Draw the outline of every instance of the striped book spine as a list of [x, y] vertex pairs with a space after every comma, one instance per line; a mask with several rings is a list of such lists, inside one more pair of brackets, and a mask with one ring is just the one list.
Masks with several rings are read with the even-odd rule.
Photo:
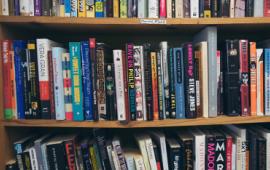
[[104, 0], [96, 0], [95, 3], [95, 14], [96, 18], [103, 18], [104, 16]]
[[83, 105], [84, 111], [83, 109], [84, 115], [86, 120], [93, 120], [92, 102], [93, 102], [92, 86], [91, 73], [91, 67], [90, 54], [89, 43], [88, 41], [84, 41], [82, 42], [81, 43], [82, 61], [82, 73], [83, 91]]
[[72, 0], [64, 0], [65, 8], [65, 17], [70, 17], [71, 15], [71, 2], [70, 1]]
[[269, 116], [270, 114], [270, 49], [268, 48], [266, 48], [264, 52], [265, 52], [264, 59], [264, 91], [265, 93], [264, 97], [264, 101], [265, 115]]
[[71, 73], [71, 66], [70, 57], [69, 53], [63, 53], [62, 56], [62, 60], [63, 78], [64, 96], [65, 114], [66, 120], [73, 120], [72, 100], [72, 90]]
[[82, 94], [82, 89], [81, 70], [81, 59], [80, 46], [80, 42], [70, 42], [69, 45], [70, 56], [71, 62], [71, 71], [72, 87], [72, 91], [73, 115], [73, 119], [79, 121], [83, 120], [84, 118], [83, 113]]

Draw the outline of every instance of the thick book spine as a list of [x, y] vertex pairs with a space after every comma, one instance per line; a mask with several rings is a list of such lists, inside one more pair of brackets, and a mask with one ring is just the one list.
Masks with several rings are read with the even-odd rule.
[[230, 17], [230, 0], [222, 0], [220, 8], [219, 7], [220, 13], [220, 17]]
[[211, 16], [211, 0], [204, 0], [204, 18], [210, 18]]
[[87, 147], [89, 147], [87, 143], [82, 143], [81, 146], [81, 150], [83, 161], [84, 169], [87, 170], [91, 170], [91, 163], [89, 158], [90, 156], [89, 152], [89, 148]]
[[263, 9], [264, 13], [264, 17], [269, 17], [270, 15], [270, 1], [266, 0], [264, 0], [264, 11]]
[[125, 105], [125, 111], [126, 111], [125, 115], [125, 119], [126, 121], [130, 121], [131, 119], [131, 117], [129, 101], [128, 84], [128, 62], [126, 56], [125, 51], [122, 51], [122, 59], [123, 73], [123, 77], [124, 89]]
[[134, 48], [133, 44], [130, 43], [126, 45], [126, 49], [127, 53], [126, 53], [128, 72], [128, 87], [129, 101], [129, 105], [131, 117], [131, 120], [136, 120], [137, 115], [136, 114], [136, 95], [135, 78], [135, 73], [134, 52], [133, 48]]
[[184, 72], [183, 53], [182, 48], [174, 48], [173, 53], [174, 51], [174, 67], [175, 85], [175, 89], [176, 107], [176, 119], [185, 118], [185, 107], [184, 88]]
[[232, 136], [227, 136], [226, 143], [226, 170], [232, 170], [232, 153], [233, 155], [232, 151], [232, 148], [233, 140]]
[[71, 0], [64, 0], [65, 8], [65, 17], [70, 17], [71, 15]]
[[204, 1], [206, 0], [199, 0], [199, 17], [202, 18], [204, 17]]
[[34, 0], [34, 15], [37, 16], [41, 16], [42, 15], [41, 4], [41, 0]]
[[41, 7], [42, 5], [42, 16], [51, 16], [52, 14], [52, 1], [40, 1], [42, 2]]
[[63, 80], [64, 94], [65, 116], [66, 120], [73, 120], [72, 100], [72, 91], [71, 70], [71, 66], [70, 57], [69, 53], [64, 53], [62, 54], [62, 58]]
[[81, 70], [81, 59], [80, 46], [80, 42], [70, 42], [69, 45], [70, 56], [71, 62], [71, 70], [72, 88], [72, 94], [73, 112], [73, 116], [74, 120], [80, 121], [84, 119], [82, 107], [82, 89]]
[[82, 63], [82, 74], [83, 92], [83, 111], [85, 118], [85, 120], [93, 120], [93, 112], [92, 107], [93, 97], [92, 89], [91, 70], [91, 65], [90, 54], [90, 50], [88, 41], [85, 41], [81, 42]]
[[147, 12], [148, 8], [147, 10], [147, 1], [143, 0], [138, 0], [138, 18], [147, 18], [148, 17]]
[[64, 101], [64, 89], [63, 85], [62, 62], [62, 53], [64, 53], [65, 52], [63, 48], [57, 47], [53, 47], [52, 50], [53, 71], [54, 85], [55, 106], [56, 121], [57, 120], [65, 120], [65, 116]]
[[215, 137], [213, 136], [206, 136], [206, 158], [205, 163], [206, 163], [205, 165], [206, 169], [215, 169], [216, 166], [215, 161], [215, 150], [216, 146], [215, 141]]
[[106, 13], [107, 15], [105, 16], [109, 17], [113, 17], [113, 8], [114, 10], [113, 2], [115, 1], [111, 0], [106, 0]]
[[234, 10], [235, 8], [235, 12], [234, 15], [235, 13], [234, 17], [238, 18], [243, 17], [245, 17], [245, 0], [235, 0], [235, 5]]
[[217, 1], [219, 0], [211, 0], [211, 17], [218, 17], [218, 2]]
[[95, 4], [94, 0], [86, 0], [86, 17], [94, 18], [95, 16]]
[[194, 154], [193, 144], [194, 146], [193, 140], [186, 140], [183, 142], [184, 152], [184, 169], [193, 169], [194, 167], [194, 163], [193, 160], [194, 162], [193, 158]]
[[249, 52], [250, 56], [249, 58], [250, 64], [249, 62], [250, 70], [250, 115], [252, 116], [256, 116], [257, 114], [257, 102], [256, 104], [257, 96], [257, 66], [256, 62], [257, 58], [256, 53], [256, 42], [250, 42], [249, 44], [250, 54]]
[[160, 18], [172, 18], [172, 0], [160, 0]]
[[241, 83], [240, 87], [241, 97], [241, 114], [242, 116], [246, 116], [250, 115], [250, 111], [249, 94], [249, 78], [248, 61], [249, 61], [248, 56], [249, 55], [248, 48], [248, 40], [240, 40], [239, 42], [240, 68], [240, 74], [241, 78], [240, 81]]
[[[15, 16], [19, 16], [20, 14], [20, 9], [19, 0], [14, 0], [14, 14]], [[3, 1], [2, 0], [2, 2], [3, 2]]]
[[185, 87], [184, 85], [185, 93], [185, 111], [186, 118], [195, 118], [197, 117], [196, 112], [196, 97], [195, 80], [194, 73], [195, 75], [194, 65], [193, 48], [191, 43], [187, 43], [184, 47], [184, 71], [186, 76], [184, 77], [184, 81]]
[[157, 81], [158, 87], [158, 110], [159, 120], [164, 119], [164, 114], [165, 106], [164, 102], [165, 104], [164, 90], [163, 86], [163, 82], [162, 65], [162, 60], [161, 55], [158, 51], [157, 56], [157, 67], [158, 83]]
[[[118, 18], [119, 18], [120, 14], [119, 16], [120, 8], [119, 2], [120, 4], [119, 0], [113, 0], [113, 17]], [[138, 12], [139, 13], [140, 9], [140, 7], [139, 5]], [[138, 3], [140, 4], [140, 0]], [[139, 18], [139, 14], [138, 13], [138, 15]]]
[[9, 9], [9, 16], [14, 16], [14, 0], [10, 1], [9, 2], [9, 7], [8, 5]]
[[127, 18], [127, 13], [128, 5], [127, 0], [120, 0], [120, 18]]
[[256, 149], [257, 149], [257, 155], [256, 153], [257, 158], [258, 162], [257, 160], [257, 165], [256, 169], [267, 169], [267, 165], [268, 163], [265, 158], [268, 153], [267, 152], [266, 147], [267, 149], [266, 142], [263, 138], [258, 138]]
[[96, 53], [96, 58], [97, 72], [96, 70], [97, 76], [97, 102], [99, 119], [102, 120], [106, 119], [106, 99], [105, 82], [105, 70], [104, 66], [105, 58], [105, 48], [104, 44], [97, 44]]
[[3, 76], [3, 95], [5, 100], [4, 101], [4, 118], [7, 119], [13, 119], [14, 117], [14, 115], [12, 115], [17, 113], [13, 113], [12, 104], [12, 96], [13, 92], [12, 89], [13, 83], [11, 79], [11, 72], [12, 62], [11, 55], [12, 41], [10, 40], [4, 40], [3, 42], [2, 40], [1, 50], [2, 54], [2, 58]]
[[176, 98], [175, 93], [176, 95], [175, 90], [175, 79], [174, 70], [176, 69], [175, 66], [174, 61], [175, 63], [174, 57], [173, 48], [171, 48], [169, 54], [169, 83], [170, 81], [169, 86], [170, 102], [170, 118], [171, 118], [175, 119], [176, 117]]
[[264, 55], [265, 53], [264, 58], [264, 101], [265, 115], [270, 115], [270, 49], [266, 48], [265, 50], [264, 48]]
[[150, 47], [151, 45], [148, 43], [147, 43], [143, 45], [144, 52], [143, 56], [144, 55], [142, 59], [143, 59], [144, 67], [144, 71], [145, 93], [145, 113], [148, 121], [149, 120], [153, 120], [153, 101], [154, 99], [152, 91], [153, 90], [152, 85], [152, 79], [151, 64]]
[[245, 11], [245, 16], [248, 17], [253, 17], [254, 15], [254, 0], [247, 0], [245, 6], [246, 4]]
[[95, 3], [95, 17], [98, 18], [103, 18], [104, 16], [104, 1], [102, 0], [96, 0]]
[[105, 77], [106, 95], [106, 102], [107, 114], [107, 118], [110, 120], [117, 120], [117, 116], [116, 105], [115, 86], [114, 68], [114, 65], [111, 63], [105, 65]]
[[2, 2], [1, 7], [2, 5], [1, 14], [4, 16], [9, 16], [9, 5], [8, 0], [2, 0], [1, 4]]
[[39, 169], [38, 166], [37, 158], [36, 151], [34, 147], [31, 147], [29, 150], [29, 152], [31, 163], [32, 170], [38, 170]]
[[257, 72], [257, 104], [257, 116], [263, 116], [264, 114], [264, 82], [264, 64], [263, 49], [258, 49], [256, 50], [257, 56], [256, 60]]
[[184, 18], [190, 18], [190, 0], [183, 0], [183, 8]]
[[49, 95], [50, 101], [49, 99], [50, 107], [50, 119], [54, 119], [56, 118], [55, 109], [55, 102], [54, 87], [54, 78], [53, 69], [52, 64], [53, 66], [52, 55], [52, 51], [48, 51], [48, 65], [52, 67], [49, 67]]
[[183, 0], [175, 0], [175, 18], [183, 18]]
[[68, 141], [66, 141], [65, 144], [65, 149], [67, 164], [70, 170], [74, 170], [75, 168], [75, 158], [76, 160], [75, 153], [75, 148], [74, 141], [70, 140]]
[[119, 162], [121, 169], [126, 170], [128, 169], [127, 166], [125, 158], [121, 147], [120, 140], [118, 138], [114, 138], [112, 142], [113, 149], [116, 153], [117, 158], [119, 161]]
[[148, 3], [148, 18], [159, 18], [159, 0], [149, 0]]
[[199, 0], [194, 0], [190, 1], [190, 14], [191, 18], [199, 18]]
[[78, 2], [77, 1], [79, 0], [70, 0], [70, 5], [71, 3], [70, 8], [70, 16], [73, 17], [78, 17]]
[[202, 63], [201, 58], [202, 54], [201, 51], [195, 51], [194, 56], [195, 56], [194, 58], [195, 74], [195, 78], [196, 94], [196, 111], [197, 117], [202, 117], [202, 109], [201, 102], [202, 96], [200, 96], [201, 92], [199, 91], [203, 90], [201, 88], [202, 84], [200, 83], [202, 83], [200, 77], [202, 76], [201, 74], [202, 72], [201, 61]]
[[30, 106], [30, 111], [32, 115], [33, 118], [38, 119], [36, 118], [41, 118], [40, 107], [40, 101], [39, 88], [38, 69], [37, 53], [36, 48], [36, 43], [32, 41], [29, 41], [27, 45], [28, 52], [29, 58], [29, 75], [31, 91], [30, 92], [30, 102], [31, 102]]
[[134, 74], [135, 86], [136, 110], [136, 120], [139, 121], [143, 120], [144, 115], [143, 110], [143, 103], [142, 86], [142, 75], [141, 62], [142, 52], [139, 47], [140, 46], [133, 46], [133, 50], [134, 66]]
[[254, 17], [263, 17], [264, 15], [264, 10], [263, 12], [262, 8], [263, 10], [264, 0], [254, 0]]
[[153, 118], [154, 120], [158, 120], [159, 118], [159, 109], [158, 104], [159, 100], [158, 89], [159, 91], [158, 86], [158, 82], [157, 78], [158, 80], [157, 69], [157, 54], [156, 52], [152, 52], [150, 53], [151, 61], [151, 72], [152, 80], [151, 78], [152, 84], [152, 89], [153, 103], [152, 101], [153, 109]]
[[86, 3], [86, 0], [78, 0], [78, 17], [86, 17], [86, 5], [85, 7]]

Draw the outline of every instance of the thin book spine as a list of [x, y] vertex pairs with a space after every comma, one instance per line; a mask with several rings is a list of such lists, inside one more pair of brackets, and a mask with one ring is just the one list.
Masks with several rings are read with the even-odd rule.
[[163, 80], [162, 67], [162, 63], [161, 59], [162, 60], [160, 52], [157, 52], [157, 67], [158, 83], [157, 81], [158, 87], [158, 111], [159, 109], [158, 113], [159, 117], [160, 120], [164, 119], [164, 115], [163, 111], [165, 106], [164, 102], [165, 103], [164, 93], [163, 84]]
[[[49, 99], [50, 107], [49, 106], [50, 110], [50, 119], [54, 119], [56, 118], [55, 109], [55, 103], [54, 86], [54, 78], [53, 69], [54, 71], [53, 67], [49, 67], [49, 97], [50, 101]], [[52, 66], [53, 65], [52, 56], [52, 51], [50, 51], [52, 50], [48, 51], [48, 62], [49, 66]]]
[[176, 98], [175, 93], [176, 95], [175, 90], [175, 81], [174, 70], [176, 69], [175, 66], [174, 62], [176, 61], [174, 59], [173, 48], [170, 48], [169, 53], [169, 81], [170, 81], [169, 85], [170, 101], [170, 118], [171, 118], [175, 119], [176, 117]]
[[250, 54], [249, 58], [250, 64], [249, 62], [250, 70], [250, 108], [251, 116], [256, 116], [257, 114], [257, 102], [256, 104], [257, 96], [257, 66], [256, 62], [257, 58], [256, 49], [256, 42], [250, 42], [249, 44]]
[[71, 3], [70, 8], [71, 6], [70, 11], [70, 16], [73, 17], [78, 17], [78, 2], [77, 1], [79, 0], [70, 0], [70, 5]]
[[153, 102], [153, 118], [154, 120], [158, 120], [159, 118], [159, 108], [158, 106], [159, 98], [158, 91], [159, 93], [158, 83], [157, 78], [158, 80], [157, 69], [157, 54], [156, 52], [152, 52], [150, 53], [151, 61], [151, 70], [152, 82], [152, 86]]
[[270, 115], [270, 49], [267, 48], [263, 50], [265, 51], [264, 55], [264, 101], [265, 115]]
[[86, 17], [95, 18], [95, 4], [94, 0], [86, 0]]
[[264, 82], [264, 70], [263, 49], [256, 49], [257, 57], [256, 55], [257, 77], [257, 109], [257, 116], [263, 116], [264, 114]]
[[103, 18], [104, 16], [104, 1], [102, 0], [96, 0], [95, 3], [95, 17], [98, 18]]

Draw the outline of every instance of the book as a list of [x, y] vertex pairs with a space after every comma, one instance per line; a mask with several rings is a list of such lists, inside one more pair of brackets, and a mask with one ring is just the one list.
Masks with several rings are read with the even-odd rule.
[[84, 119], [84, 117], [82, 107], [83, 104], [82, 99], [82, 89], [81, 70], [81, 59], [80, 42], [69, 42], [70, 61], [71, 63], [71, 71], [72, 89], [72, 102], [73, 116], [73, 120], [78, 121], [80, 121]]
[[8, 0], [4, 0], [0, 3], [3, 3], [1, 5], [2, 9], [1, 10], [1, 14], [4, 16], [8, 16], [9, 14], [9, 5]]
[[190, 17], [193, 18], [199, 18], [199, 0], [192, 0], [194, 1], [190, 1]]
[[134, 154], [134, 160], [136, 168], [136, 169], [145, 170], [146, 170], [145, 166], [144, 165], [143, 157], [142, 157], [141, 153], [138, 152]]
[[65, 8], [65, 17], [70, 17], [71, 15], [71, 0], [64, 0]]
[[139, 148], [143, 158], [144, 166], [147, 170], [148, 169], [152, 168], [150, 164], [150, 161], [148, 157], [148, 151], [146, 147], [145, 138], [146, 137], [142, 134], [134, 134], [135, 139]]
[[183, 10], [184, 18], [190, 18], [190, 0], [183, 0]]
[[245, 17], [245, 0], [235, 0], [235, 6], [234, 8], [235, 12], [234, 10], [235, 14], [234, 12], [234, 17], [237, 18]]
[[189, 168], [193, 169], [194, 167], [194, 161], [195, 153], [194, 155], [195, 150], [193, 149], [194, 143], [193, 137], [191, 133], [187, 132], [188, 131], [181, 130], [176, 132], [177, 138], [177, 140], [183, 148], [183, 158], [184, 162], [183, 163], [184, 169], [188, 169]]
[[270, 106], [269, 102], [270, 92], [270, 67], [269, 63], [270, 57], [270, 49], [266, 48], [264, 50], [264, 110], [265, 108], [264, 113], [266, 115], [270, 115]]
[[148, 18], [159, 18], [159, 6], [160, 8], [159, 4], [159, 0], [148, 0]]
[[195, 85], [196, 93], [195, 91], [196, 95], [196, 111], [197, 117], [202, 117], [202, 111], [201, 107], [202, 103], [201, 98], [202, 98], [201, 93], [201, 84], [202, 82], [200, 80], [201, 72], [202, 72], [200, 56], [201, 56], [201, 52], [199, 51], [195, 51], [194, 56], [194, 64], [195, 72], [194, 70]]
[[204, 18], [210, 18], [211, 16], [211, 1], [209, 0], [204, 0]]
[[147, 11], [148, 13], [147, 4], [148, 6], [147, 1], [139, 0], [138, 0], [138, 18], [146, 18], [149, 16], [147, 16], [148, 14]]
[[192, 131], [190, 131], [193, 136], [194, 145], [195, 145], [194, 149], [195, 153], [195, 164], [194, 162], [195, 169], [202, 169], [200, 168], [205, 167], [205, 158], [206, 152], [205, 154], [206, 148], [206, 144], [205, 142], [206, 138], [204, 133], [203, 135], [203, 132], [196, 128], [192, 129], [190, 130]]
[[254, 0], [247, 0], [245, 6], [246, 4], [245, 11], [245, 16], [248, 17], [253, 17], [254, 15]]
[[134, 170], [136, 169], [136, 167], [134, 159], [134, 155], [136, 152], [136, 150], [132, 148], [125, 148], [124, 151], [124, 156], [126, 161], [127, 167], [127, 169]]
[[218, 17], [218, 0], [211, 0], [211, 17]]
[[264, 0], [264, 5], [263, 3], [264, 8], [263, 9], [264, 13], [264, 17], [266, 17], [270, 16], [270, 2], [266, 0]]
[[159, 17], [162, 18], [172, 18], [173, 8], [172, 9], [173, 5], [173, 0], [169, 0], [163, 1], [165, 0], [160, 0], [160, 4], [159, 7], [160, 5]]
[[115, 136], [112, 141], [113, 150], [116, 152], [116, 155], [119, 161], [119, 166], [120, 164], [121, 169], [128, 169], [127, 164], [125, 158], [124, 153], [122, 149], [119, 137]]
[[257, 102], [256, 104], [257, 96], [257, 59], [256, 46], [256, 42], [249, 42], [249, 48], [250, 50], [249, 54], [250, 54], [249, 58], [250, 64], [249, 62], [250, 74], [250, 110], [251, 116], [256, 116], [257, 114]]
[[162, 59], [160, 52], [158, 52], [157, 55], [157, 69], [158, 83], [157, 81], [158, 87], [158, 107], [159, 113], [158, 111], [159, 119], [161, 120], [165, 118], [165, 94], [163, 86], [163, 80], [164, 82], [163, 74], [163, 70], [162, 72], [163, 68]]
[[158, 85], [157, 78], [158, 80], [157, 69], [157, 54], [156, 52], [152, 52], [150, 53], [151, 61], [151, 68], [152, 84], [152, 88], [153, 104], [153, 118], [154, 120], [158, 120], [159, 118], [159, 111], [158, 102], [159, 102], [158, 95], [159, 97], [158, 92]]
[[169, 72], [169, 88], [170, 100], [169, 104], [170, 102], [170, 116], [168, 117], [175, 119], [176, 117], [176, 98], [175, 93], [176, 95], [175, 90], [175, 75], [174, 70], [176, 69], [175, 66], [174, 61], [175, 63], [174, 57], [174, 53], [173, 48], [170, 48], [169, 53], [169, 60], [168, 64]]
[[175, 0], [175, 18], [183, 18], [183, 0]]
[[263, 17], [264, 15], [264, 10], [262, 10], [264, 7], [264, 0], [255, 0], [254, 3], [254, 17]]
[[167, 138], [166, 140], [168, 151], [169, 167], [171, 169], [177, 169], [181, 167], [182, 165], [180, 163], [181, 158], [182, 160], [181, 155], [181, 149], [182, 149], [180, 145], [177, 141], [176, 139], [172, 138]]
[[127, 18], [127, 8], [128, 10], [127, 0], [120, 0], [120, 18]]
[[256, 49], [256, 53], [257, 53], [256, 57], [257, 75], [257, 103], [256, 101], [257, 107], [257, 116], [263, 116], [264, 114], [264, 62], [263, 49]]
[[[118, 18], [119, 18], [120, 14], [119, 16], [120, 9], [119, 11], [120, 8], [119, 3], [121, 3], [117, 0], [114, 0], [113, 3], [113, 17]], [[138, 6], [138, 10], [139, 12], [139, 8]], [[138, 16], [139, 18], [139, 13]]]
[[86, 17], [94, 18], [95, 16], [95, 4], [94, 0], [86, 0]]
[[144, 51], [145, 53], [144, 47], [145, 46], [141, 45], [140, 44], [139, 49], [141, 55], [140, 59], [141, 67], [141, 80], [142, 96], [142, 108], [143, 118], [144, 120], [148, 120], [147, 117], [146, 95], [146, 89], [145, 74], [145, 70], [146, 64], [145, 66], [144, 59], [145, 56]]
[[226, 151], [226, 140], [225, 136], [221, 133], [217, 132], [214, 132], [216, 145], [215, 150], [215, 165], [217, 169], [220, 168], [225, 168], [226, 166], [226, 158], [227, 160]]
[[102, 0], [96, 0], [95, 3], [95, 17], [98, 18], [103, 18], [104, 16], [104, 1]]
[[70, 16], [73, 17], [78, 17], [78, 0], [70, 0], [70, 5], [71, 3], [70, 8], [71, 6], [70, 11]]
[[78, 17], [86, 17], [86, 0], [77, 0], [78, 2]]
[[114, 8], [113, 3], [115, 1], [111, 0], [106, 0], [106, 7], [103, 8], [106, 8], [106, 16], [109, 17], [113, 17], [113, 12]]
[[[54, 74], [53, 67], [49, 67], [49, 94], [50, 102], [49, 100], [50, 104], [50, 115], [51, 113], [50, 119], [56, 119], [55, 108], [55, 103], [54, 86]], [[47, 54], [48, 60], [48, 64], [49, 66], [53, 65], [52, 56], [52, 51], [50, 51], [52, 50], [48, 51], [48, 56]]]

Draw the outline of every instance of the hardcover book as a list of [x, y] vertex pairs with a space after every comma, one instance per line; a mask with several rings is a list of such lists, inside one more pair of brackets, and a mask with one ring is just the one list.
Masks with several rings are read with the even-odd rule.
[[148, 18], [159, 18], [159, 6], [160, 8], [159, 4], [159, 0], [148, 0]]
[[95, 3], [95, 17], [98, 18], [103, 18], [104, 16], [104, 1], [102, 0], [96, 0]]
[[250, 108], [251, 116], [256, 116], [257, 114], [257, 102], [256, 104], [257, 96], [257, 59], [256, 46], [256, 42], [251, 42], [249, 43], [250, 55], [249, 59], [250, 63], [249, 65], [250, 67]]
[[175, 90], [175, 77], [174, 73], [176, 68], [175, 67], [175, 63], [174, 65], [175, 60], [174, 59], [173, 48], [170, 48], [169, 57], [168, 68], [169, 66], [169, 86], [170, 102], [170, 116], [168, 117], [173, 118], [175, 119], [176, 117], [176, 98], [175, 93], [176, 95]]
[[265, 108], [264, 113], [266, 115], [270, 115], [270, 49], [266, 48], [264, 50], [264, 110]]
[[152, 84], [152, 88], [153, 104], [153, 118], [154, 120], [158, 120], [159, 118], [159, 105], [158, 107], [159, 101], [159, 93], [158, 95], [159, 91], [158, 84], [157, 78], [158, 80], [157, 69], [157, 54], [156, 52], [152, 52], [150, 53], [151, 61], [151, 68]]
[[[54, 74], [53, 67], [49, 67], [49, 94], [50, 102], [49, 100], [50, 104], [50, 119], [56, 119], [55, 108], [55, 103], [54, 86]], [[48, 64], [49, 66], [53, 65], [52, 56], [52, 51], [50, 51], [52, 50], [48, 51]]]
[[95, 4], [94, 0], [86, 0], [86, 17], [94, 18], [95, 16]]
[[264, 114], [264, 58], [263, 49], [256, 49], [257, 57], [256, 55], [257, 77], [257, 103], [257, 116], [263, 116]]

